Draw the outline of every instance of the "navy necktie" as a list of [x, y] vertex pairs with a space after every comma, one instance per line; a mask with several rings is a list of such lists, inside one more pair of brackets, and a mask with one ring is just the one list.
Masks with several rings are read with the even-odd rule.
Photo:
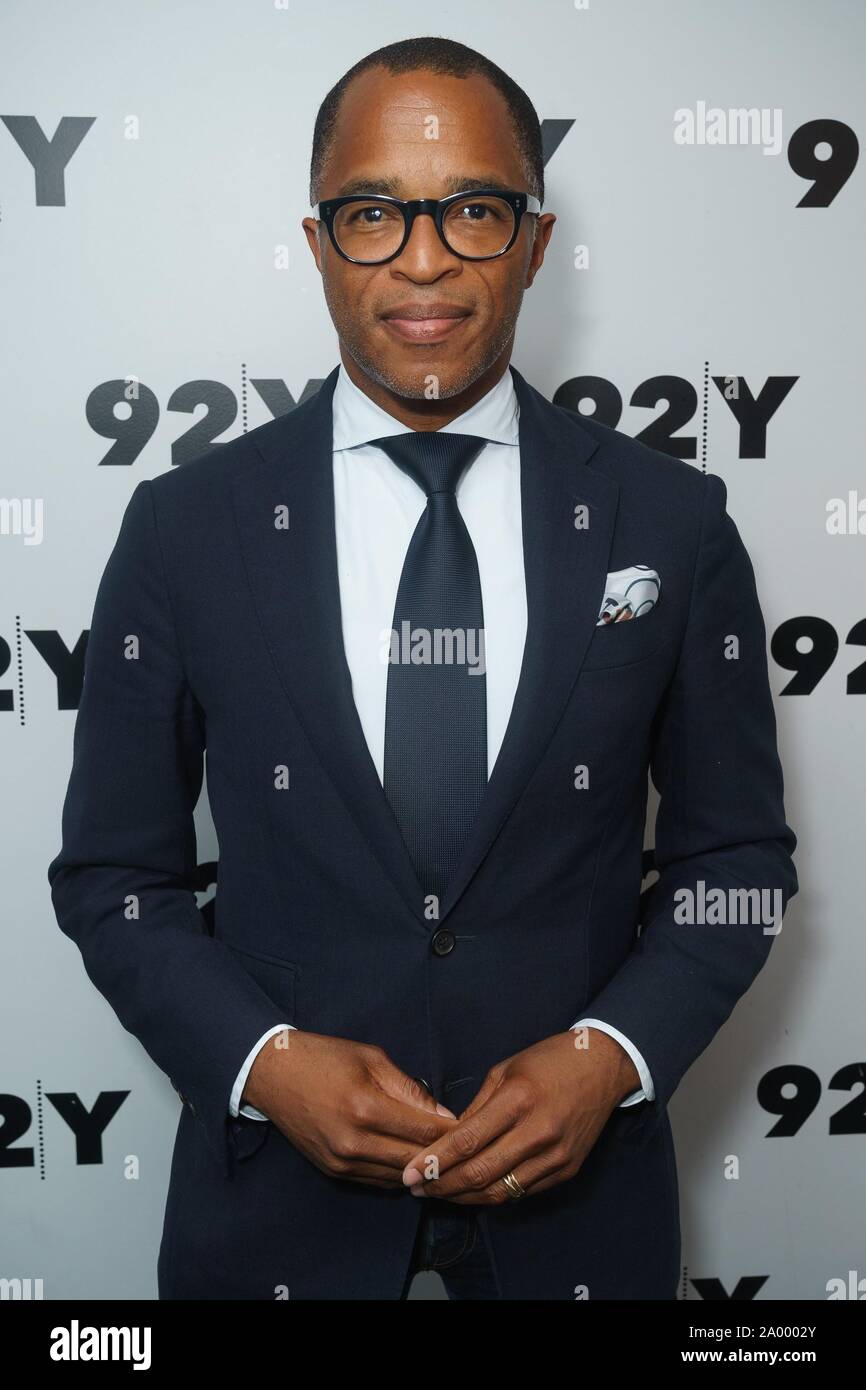
[[487, 785], [486, 676], [482, 597], [476, 553], [454, 495], [461, 475], [486, 444], [482, 438], [438, 431], [419, 431], [372, 441], [424, 490], [428, 502], [410, 541], [399, 584], [393, 620], [387, 684], [383, 786], [425, 893], [441, 898], [455, 869]]

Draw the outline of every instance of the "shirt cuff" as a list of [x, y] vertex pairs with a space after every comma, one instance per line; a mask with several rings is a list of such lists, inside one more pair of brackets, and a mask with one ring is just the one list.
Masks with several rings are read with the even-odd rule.
[[628, 1107], [646, 1099], [649, 1103], [655, 1098], [655, 1091], [650, 1072], [642, 1055], [630, 1040], [613, 1026], [595, 1018], [584, 1018], [571, 1026], [570, 1032], [582, 1027], [594, 1027], [606, 1033], [615, 1039], [631, 1058], [638, 1072], [642, 1088], [633, 1092], [621, 1102], [618, 1108]]
[[249, 1105], [240, 1106], [240, 1100], [250, 1070], [256, 1057], [266, 1041], [277, 1034], [288, 1029], [295, 1031], [294, 1026], [286, 1023], [274, 1026], [257, 1041], [249, 1053], [237, 1077], [230, 1097], [229, 1108], [230, 1115], [235, 1119], [240, 1114], [252, 1119], [267, 1121], [269, 1117], [263, 1114], [255, 1108]]

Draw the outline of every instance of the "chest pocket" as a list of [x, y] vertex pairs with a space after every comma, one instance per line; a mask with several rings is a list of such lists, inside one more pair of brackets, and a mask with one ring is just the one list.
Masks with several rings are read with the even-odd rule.
[[630, 665], [647, 659], [669, 646], [672, 638], [671, 625], [659, 602], [647, 613], [627, 621], [595, 627], [581, 671], [600, 670]]

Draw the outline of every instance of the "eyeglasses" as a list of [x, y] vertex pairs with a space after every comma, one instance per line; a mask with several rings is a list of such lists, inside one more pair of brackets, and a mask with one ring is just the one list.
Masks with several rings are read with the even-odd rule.
[[432, 216], [438, 233], [445, 246], [457, 256], [470, 260], [485, 260], [504, 255], [515, 242], [524, 213], [537, 216], [542, 209], [539, 200], [528, 193], [479, 188], [438, 199], [403, 200], [383, 195], [352, 195], [321, 201], [313, 210], [317, 218], [325, 222], [333, 247], [345, 260], [360, 264], [383, 264], [396, 258], [403, 250], [410, 236], [415, 218], [423, 213]]

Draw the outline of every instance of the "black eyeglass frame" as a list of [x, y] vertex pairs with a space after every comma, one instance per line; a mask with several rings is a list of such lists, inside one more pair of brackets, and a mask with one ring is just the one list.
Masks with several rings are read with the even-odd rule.
[[[516, 241], [524, 214], [539, 215], [541, 211], [541, 201], [526, 192], [486, 187], [479, 187], [450, 195], [438, 200], [430, 198], [407, 200], [375, 193], [348, 195], [322, 201], [312, 209], [316, 218], [325, 223], [331, 243], [340, 256], [351, 263], [362, 265], [380, 265], [390, 262], [402, 253], [410, 237], [415, 218], [423, 213], [432, 216], [440, 239], [448, 251], [459, 258], [474, 261], [494, 259], [507, 253]], [[453, 205], [482, 195], [498, 197], [510, 205], [514, 216], [514, 227], [510, 239], [500, 251], [484, 256], [465, 255], [451, 247], [444, 234], [443, 221], [448, 208]], [[339, 246], [334, 230], [334, 220], [339, 209], [348, 204], [373, 200], [388, 204], [401, 210], [404, 222], [404, 235], [398, 248], [388, 256], [373, 260], [361, 260], [350, 256]]]

